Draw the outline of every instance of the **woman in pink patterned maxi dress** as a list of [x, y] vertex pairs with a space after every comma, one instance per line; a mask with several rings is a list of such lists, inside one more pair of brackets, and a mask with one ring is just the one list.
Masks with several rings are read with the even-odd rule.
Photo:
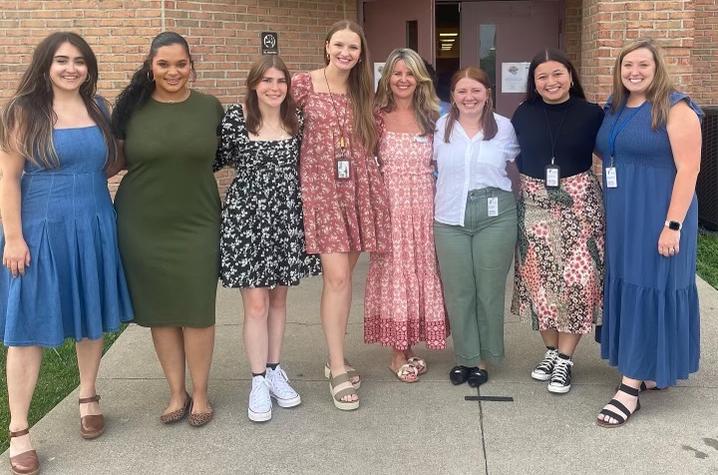
[[387, 59], [375, 100], [377, 104], [378, 155], [388, 195], [391, 223], [391, 245], [386, 252], [372, 252], [365, 294], [364, 331], [365, 342], [382, 344], [394, 348], [389, 369], [403, 382], [415, 382], [427, 369], [424, 360], [414, 355], [411, 347], [423, 340], [429, 349], [445, 349], [447, 328], [441, 284], [438, 274], [433, 235], [434, 191], [432, 140], [439, 105], [431, 79], [420, 56], [411, 49], [401, 48], [393, 51]]

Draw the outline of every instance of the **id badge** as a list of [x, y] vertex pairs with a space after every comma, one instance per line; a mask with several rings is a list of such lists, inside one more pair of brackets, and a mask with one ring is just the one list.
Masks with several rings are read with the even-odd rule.
[[560, 186], [560, 170], [559, 166], [555, 165], [547, 165], [545, 169], [545, 187], [548, 189], [558, 189]]
[[617, 174], [616, 167], [605, 167], [606, 180], [606, 184], [607, 188], [617, 188], [618, 184], [617, 183]]
[[498, 216], [498, 197], [489, 197], [488, 200], [488, 216], [490, 217], [494, 217]]
[[349, 180], [351, 177], [351, 173], [350, 162], [344, 153], [342, 153], [335, 159], [335, 164], [336, 178], [339, 180]]

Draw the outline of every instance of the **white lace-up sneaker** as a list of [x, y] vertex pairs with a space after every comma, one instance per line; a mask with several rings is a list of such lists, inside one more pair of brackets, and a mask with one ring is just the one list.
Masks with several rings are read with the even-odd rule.
[[266, 377], [260, 375], [252, 377], [252, 386], [249, 397], [248, 417], [251, 421], [258, 422], [262, 422], [270, 420], [272, 416], [272, 403], [270, 393], [269, 383]]
[[298, 393], [291, 387], [287, 376], [283, 369], [278, 365], [273, 371], [270, 367], [266, 369], [266, 376], [269, 386], [269, 392], [272, 398], [274, 398], [279, 406], [285, 408], [295, 407], [301, 403], [301, 399]]

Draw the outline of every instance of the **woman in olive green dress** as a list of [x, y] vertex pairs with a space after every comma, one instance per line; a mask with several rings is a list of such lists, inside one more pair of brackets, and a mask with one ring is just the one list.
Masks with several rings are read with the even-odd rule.
[[[216, 98], [189, 89], [188, 82], [194, 70], [187, 42], [180, 34], [165, 31], [152, 40], [150, 52], [140, 69], [135, 72], [130, 83], [120, 95], [113, 113], [113, 123], [117, 135], [123, 142], [128, 173], [121, 182], [115, 201], [118, 218], [119, 245], [135, 310], [135, 323], [150, 327], [156, 352], [170, 387], [170, 401], [160, 420], [165, 423], [177, 422], [189, 414], [189, 423], [198, 427], [212, 419], [213, 412], [207, 396], [207, 387], [214, 343], [215, 299], [218, 276], [218, 251], [220, 216], [220, 200], [212, 169], [217, 144], [216, 129], [223, 115], [223, 108]], [[192, 378], [192, 396], [185, 389], [185, 362]]]

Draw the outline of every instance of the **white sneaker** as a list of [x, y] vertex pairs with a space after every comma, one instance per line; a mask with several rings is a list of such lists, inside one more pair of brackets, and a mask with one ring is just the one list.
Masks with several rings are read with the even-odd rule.
[[272, 398], [274, 398], [280, 407], [287, 408], [295, 407], [301, 403], [301, 399], [298, 393], [291, 387], [287, 376], [283, 369], [278, 365], [273, 371], [270, 367], [266, 369], [266, 379], [269, 385], [269, 392]]
[[272, 402], [270, 396], [269, 382], [268, 382], [266, 377], [259, 375], [252, 378], [252, 386], [249, 397], [248, 413], [248, 417], [251, 421], [258, 422], [262, 422], [270, 420], [272, 416]]

